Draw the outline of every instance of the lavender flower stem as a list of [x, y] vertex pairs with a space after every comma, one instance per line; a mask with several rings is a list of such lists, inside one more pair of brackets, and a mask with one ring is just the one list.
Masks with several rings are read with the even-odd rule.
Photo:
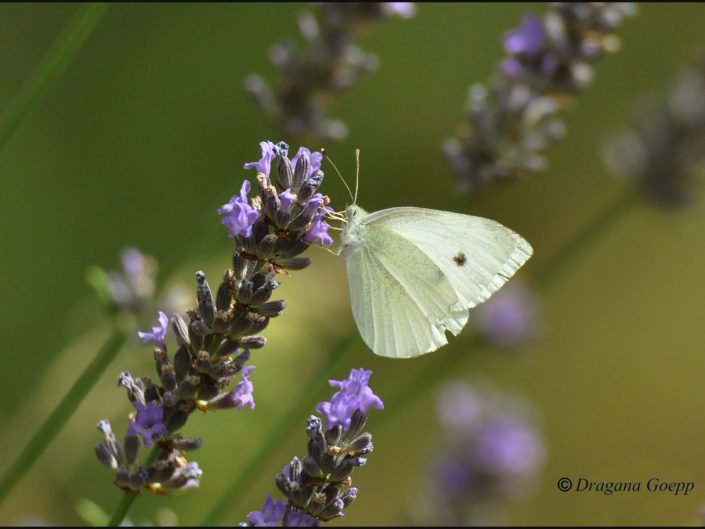
[[113, 331], [96, 355], [93, 360], [76, 381], [69, 391], [31, 439], [27, 443], [22, 451], [0, 479], [0, 504], [33, 465], [56, 436], [88, 394], [123, 346], [126, 338], [126, 332], [120, 325], [116, 325]]
[[0, 152], [4, 149], [25, 119], [44, 97], [53, 83], [60, 77], [90, 35], [110, 5], [103, 3], [82, 4], [61, 33], [41, 63], [23, 87], [18, 95], [9, 106], [0, 120]]
[[[137, 497], [138, 497], [138, 493], [125, 492], [123, 497], [112, 517], [106, 526], [109, 527], [118, 527], [123, 521]], [[152, 449], [145, 461], [145, 465], [151, 465], [156, 461], [160, 451], [159, 445], [157, 443]]]
[[237, 503], [243, 496], [243, 488], [250, 486], [258, 470], [267, 466], [270, 458], [276, 455], [276, 449], [292, 430], [295, 426], [299, 425], [301, 419], [315, 403], [318, 390], [327, 385], [327, 381], [338, 368], [341, 362], [354, 348], [360, 337], [356, 331], [341, 340], [338, 345], [328, 357], [327, 362], [320, 367], [305, 386], [311, 389], [302, 393], [299, 399], [277, 420], [256, 454], [249, 458], [244, 468], [235, 477], [225, 489], [223, 493], [201, 522], [200, 526], [212, 526], [225, 515], [227, 509], [237, 510]]

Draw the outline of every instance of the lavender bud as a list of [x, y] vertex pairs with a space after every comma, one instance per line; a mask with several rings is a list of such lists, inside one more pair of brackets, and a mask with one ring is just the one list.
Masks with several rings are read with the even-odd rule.
[[117, 459], [114, 456], [110, 449], [106, 445], [102, 443], [95, 444], [95, 451], [96, 455], [101, 463], [108, 467], [112, 469], [117, 469], [118, 465]]
[[180, 346], [189, 347], [191, 344], [189, 336], [189, 329], [187, 324], [179, 314], [174, 313], [172, 317], [172, 328], [174, 332], [177, 342]]
[[210, 326], [213, 324], [215, 317], [215, 311], [212, 294], [204, 272], [199, 270], [196, 274], [197, 284], [197, 292], [198, 308], [199, 314], [203, 320]]
[[308, 267], [311, 263], [311, 259], [307, 257], [296, 257], [292, 258], [286, 259], [281, 259], [277, 260], [277, 264], [282, 268], [287, 269], [291, 271], [295, 271], [302, 270]]
[[307, 473], [310, 477], [314, 478], [318, 478], [321, 474], [321, 469], [313, 458], [309, 456], [306, 456], [303, 461], [303, 471]]
[[253, 293], [253, 281], [245, 279], [243, 280], [239, 289], [237, 290], [236, 297], [237, 302], [244, 305], [248, 305], [252, 299]]
[[314, 415], [310, 415], [308, 419], [307, 418], [306, 432], [309, 438], [312, 439], [318, 436], [318, 435], [322, 430], [322, 422], [320, 418]]
[[341, 499], [337, 499], [330, 504], [323, 510], [319, 514], [321, 518], [328, 519], [343, 516], [344, 503]]
[[330, 471], [329, 481], [336, 482], [340, 482], [344, 480], [352, 473], [354, 466], [363, 466], [361, 465], [354, 465], [350, 460], [346, 460], [331, 472]]
[[359, 452], [368, 448], [371, 446], [372, 437], [370, 433], [365, 433], [355, 439], [346, 446], [347, 451], [355, 452]]
[[250, 269], [256, 262], [244, 257], [243, 257], [239, 249], [236, 248], [233, 254], [233, 272], [236, 280], [239, 282], [246, 278]]
[[215, 356], [217, 357], [229, 355], [238, 349], [239, 345], [238, 343], [229, 339], [224, 339], [220, 344], [215, 352]]
[[190, 370], [191, 366], [191, 356], [186, 347], [182, 346], [176, 351], [174, 358], [174, 369], [176, 380], [179, 382], [183, 381], [188, 374]]
[[206, 351], [199, 351], [196, 357], [195, 364], [196, 370], [200, 373], [207, 373], [211, 368], [210, 354]]
[[181, 439], [176, 439], [175, 443], [178, 449], [184, 451], [192, 451], [197, 449], [201, 447], [203, 443], [202, 439], [198, 438], [183, 438]]
[[124, 444], [124, 448], [126, 461], [130, 466], [134, 463], [137, 458], [139, 452], [140, 446], [139, 436], [128, 433], [125, 437]]
[[174, 368], [170, 365], [164, 364], [161, 370], [160, 378], [162, 385], [166, 391], [170, 392], [175, 390], [177, 384], [176, 379]]
[[256, 308], [257, 312], [265, 316], [270, 317], [276, 317], [282, 314], [285, 307], [285, 301], [281, 300], [264, 303]]
[[[273, 255], [277, 261], [297, 256], [308, 249], [309, 245], [303, 238], [291, 238], [279, 237], [277, 240], [273, 251]], [[311, 218], [309, 218], [302, 224], [301, 229], [310, 222]], [[295, 231], [290, 224], [289, 225], [289, 230]]]
[[294, 171], [291, 165], [290, 161], [285, 154], [277, 157], [278, 161], [278, 168], [279, 182], [282, 189], [287, 189], [291, 188], [294, 176]]
[[301, 187], [298, 193], [298, 202], [302, 204], [308, 201], [315, 193], [322, 183], [324, 178], [324, 174], [322, 171], [318, 170], [305, 181]]
[[169, 432], [177, 431], [184, 426], [188, 419], [188, 414], [182, 410], [175, 410], [165, 421], [165, 425]]
[[216, 297], [216, 310], [227, 311], [230, 307], [231, 302], [230, 289], [230, 285], [228, 279], [228, 275], [226, 272], [224, 280], [220, 285], [217, 292]]
[[249, 349], [258, 349], [264, 347], [267, 341], [265, 337], [261, 336], [248, 336], [241, 339], [240, 343], [241, 347]]
[[[342, 436], [343, 430], [342, 425], [339, 424], [325, 431], [325, 437], [329, 445], [333, 446], [337, 446], [340, 442]], [[308, 428], [307, 433], [308, 435]], [[320, 418], [319, 421], [320, 424]]]
[[292, 182], [292, 187], [294, 191], [298, 193], [308, 174], [310, 163], [310, 158], [308, 154], [305, 153], [299, 157], [297, 161]]
[[356, 498], [358, 489], [354, 487], [352, 487], [343, 492], [340, 498], [342, 500], [345, 507], [349, 506]]

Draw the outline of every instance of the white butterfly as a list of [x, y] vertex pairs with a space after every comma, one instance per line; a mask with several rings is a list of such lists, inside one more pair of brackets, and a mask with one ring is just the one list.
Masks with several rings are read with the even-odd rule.
[[362, 338], [375, 354], [393, 358], [409, 358], [433, 351], [447, 343], [446, 330], [457, 336], [467, 322], [470, 309], [489, 298], [527, 261], [533, 251], [529, 243], [518, 234], [494, 221], [479, 217], [443, 211], [413, 207], [396, 207], [369, 214], [356, 204], [346, 209], [346, 223], [342, 233], [339, 251], [345, 259], [353, 315]]

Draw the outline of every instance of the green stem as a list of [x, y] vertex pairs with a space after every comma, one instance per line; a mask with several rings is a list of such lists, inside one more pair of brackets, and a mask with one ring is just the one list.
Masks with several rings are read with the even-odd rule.
[[[138, 497], [139, 493], [131, 492], [126, 492], [107, 525], [109, 527], [118, 527], [123, 521], [135, 500]], [[157, 459], [160, 452], [159, 446], [155, 445], [146, 459], [144, 465], [145, 467], [154, 463]]]
[[6, 110], [0, 120], [0, 152], [4, 149], [25, 119], [38, 104], [46, 94], [51, 85], [60, 77], [90, 35], [100, 19], [108, 8], [108, 4], [93, 4], [82, 4], [56, 40], [38, 67]]
[[0, 480], [0, 503], [4, 500], [21, 478], [25, 475], [66, 423], [107, 368], [123, 345], [126, 337], [124, 330], [117, 324], [111, 335], [98, 352], [93, 360], [80, 376], [69, 391], [27, 444], [19, 455], [6, 471]]
[[237, 498], [241, 497], [243, 490], [250, 485], [255, 474], [270, 458], [280, 444], [311, 407], [319, 389], [324, 384], [353, 347], [358, 338], [356, 331], [343, 339], [328, 357], [326, 361], [309, 380], [304, 386], [306, 390], [301, 396], [277, 421], [264, 442], [259, 446], [259, 450], [248, 460], [244, 468], [235, 477], [225, 489], [214, 506], [210, 510], [201, 522], [202, 526], [212, 526], [225, 512], [228, 508], [233, 506], [232, 498]]
[[635, 185], [623, 191], [605, 207], [589, 222], [585, 225], [552, 256], [546, 260], [537, 268], [532, 277], [534, 284], [540, 288], [549, 288], [559, 278], [570, 269], [570, 265], [574, 263], [576, 259], [597, 243], [606, 233], [623, 219], [640, 202], [641, 196]]

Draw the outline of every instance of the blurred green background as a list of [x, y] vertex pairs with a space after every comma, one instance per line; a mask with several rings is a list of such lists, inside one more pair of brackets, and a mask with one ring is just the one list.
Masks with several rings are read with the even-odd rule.
[[[266, 50], [281, 37], [295, 35], [295, 15], [304, 4], [113, 5], [65, 72], [0, 155], [0, 236], [5, 256], [0, 262], [4, 363], [0, 387], [0, 471], [4, 469], [69, 387], [108, 334], [107, 320], [83, 276], [91, 264], [117, 269], [119, 250], [131, 244], [155, 256], [168, 275], [166, 283], [194, 286], [193, 273], [199, 269], [216, 278], [229, 264], [231, 243], [214, 210], [240, 188], [243, 162], [259, 159], [259, 140], [280, 140], [242, 89], [244, 75], [255, 71], [272, 78]], [[697, 524], [705, 498], [705, 326], [705, 192], [696, 189], [700, 199], [684, 211], [670, 214], [643, 203], [614, 225], [542, 292], [544, 323], [540, 337], [527, 350], [474, 353], [475, 342], [467, 331], [438, 352], [411, 362], [377, 358], [359, 342], [334, 375], [342, 379], [352, 366], [373, 369], [372, 388], [383, 398], [454, 361], [442, 377], [451, 380], [483, 376], [514, 393], [525, 395], [537, 408], [549, 455], [533, 493], [511, 506], [507, 522], [519, 524]], [[542, 5], [421, 4], [415, 19], [385, 21], [362, 40], [362, 47], [379, 55], [382, 67], [337, 102], [332, 113], [348, 122], [351, 133], [345, 142], [325, 146], [345, 176], [355, 175], [354, 148], [361, 148], [360, 204], [368, 210], [404, 205], [454, 209], [495, 219], [523, 234], [536, 250], [520, 277], [553, 256], [628, 185], [607, 172], [598, 156], [600, 142], [615, 128], [625, 124], [643, 93], [662, 89], [703, 38], [705, 5], [646, 4], [620, 31], [624, 49], [598, 63], [595, 82], [565, 115], [568, 136], [549, 152], [549, 172], [490, 192], [480, 201], [463, 203], [454, 197], [454, 179], [438, 147], [462, 118], [468, 84], [486, 80], [502, 56], [501, 33], [517, 25], [524, 11], [542, 12]], [[313, 248], [314, 265], [282, 281], [288, 310], [267, 329], [268, 346], [253, 356], [256, 410], [193, 416], [184, 433], [205, 438], [205, 447], [192, 455], [204, 471], [201, 488], [175, 497], [140, 497], [129, 517], [146, 521], [157, 507], [173, 508], [182, 524], [197, 524], [263, 440], [292, 399], [312, 391], [310, 376], [332, 348], [353, 330], [342, 260]], [[133, 339], [41, 459], [0, 508], [0, 523], [22, 523], [31, 517], [58, 524], [82, 523], [74, 508], [85, 497], [111, 513], [122, 495], [93, 454], [98, 419], [109, 418], [117, 432], [124, 431], [129, 404], [114, 382], [119, 372], [152, 373], [151, 349]], [[368, 427], [375, 437], [375, 452], [353, 478], [361, 493], [342, 521], [353, 525], [406, 523], [424, 484], [424, 463], [436, 440], [432, 387], [411, 388], [429, 391], [417, 402], [398, 399], [371, 416]], [[0, 8], [0, 103], [6, 109], [75, 11], [76, 4], [2, 4]], [[220, 522], [232, 526], [260, 507], [266, 493], [277, 494], [272, 478], [293, 455], [303, 455], [306, 442], [304, 416]], [[657, 494], [562, 494], [555, 483], [562, 476], [607, 481], [661, 479], [696, 482], [695, 490], [686, 497]], [[340, 209], [347, 198], [342, 185], [329, 170], [323, 189]], [[387, 414], [385, 428], [376, 434], [375, 420]]]

